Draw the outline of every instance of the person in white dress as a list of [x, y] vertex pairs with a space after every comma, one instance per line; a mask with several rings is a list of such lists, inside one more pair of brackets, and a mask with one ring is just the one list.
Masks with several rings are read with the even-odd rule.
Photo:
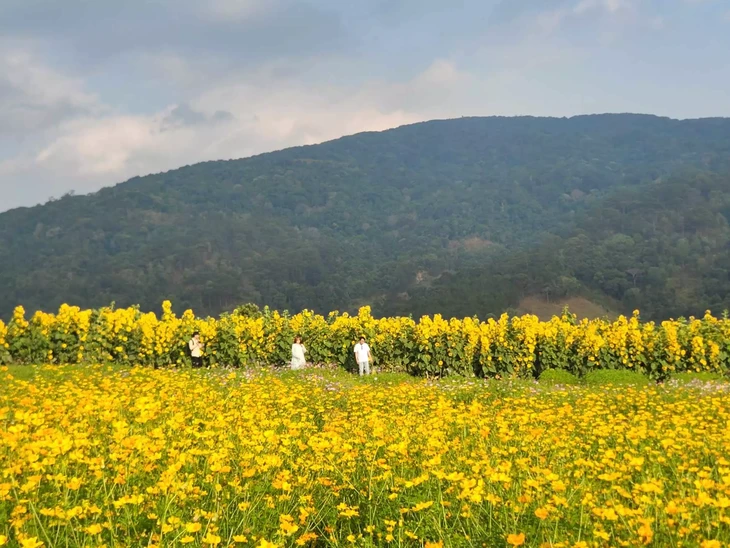
[[292, 352], [291, 369], [294, 370], [300, 369], [304, 367], [306, 363], [305, 354], [307, 351], [304, 345], [300, 336], [296, 336], [293, 343], [292, 348]]
[[356, 360], [357, 361], [360, 376], [366, 375], [370, 375], [370, 367], [371, 355], [370, 348], [366, 341], [365, 337], [361, 336], [357, 345], [356, 343], [354, 351]]

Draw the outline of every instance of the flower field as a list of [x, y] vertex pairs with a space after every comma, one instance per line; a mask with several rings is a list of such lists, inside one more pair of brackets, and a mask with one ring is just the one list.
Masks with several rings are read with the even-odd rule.
[[363, 380], [335, 370], [274, 371], [257, 369], [213, 370], [45, 366], [27, 381], [0, 370], [0, 545], [29, 547], [78, 546], [428, 546], [539, 546], [572, 547], [635, 546], [727, 546], [730, 539], [730, 394], [727, 382], [652, 385], [648, 387], [548, 387], [529, 381], [452, 380], [432, 381], [391, 374]]
[[419, 376], [533, 377], [545, 369], [564, 369], [580, 376], [594, 369], [632, 369], [658, 380], [683, 371], [726, 374], [730, 369], [730, 319], [713, 317], [709, 312], [701, 319], [694, 318], [665, 321], [660, 324], [641, 322], [638, 314], [613, 320], [578, 321], [570, 313], [542, 323], [536, 316], [508, 317], [483, 321], [473, 318], [447, 320], [438, 316], [420, 318], [374, 318], [366, 306], [355, 316], [333, 313], [326, 317], [306, 311], [292, 316], [266, 310], [256, 314], [232, 313], [216, 318], [198, 318], [189, 310], [176, 317], [169, 301], [164, 302], [160, 318], [155, 313], [141, 313], [137, 308], [84, 310], [64, 304], [56, 314], [37, 312], [28, 319], [22, 307], [18, 307], [7, 325], [0, 320], [0, 363], [120, 364], [162, 367], [189, 364], [185, 344], [195, 330], [200, 332], [205, 348], [205, 360], [210, 364], [235, 367], [284, 364], [290, 360], [291, 345], [295, 334], [303, 336], [311, 361], [354, 369], [353, 345], [361, 334], [367, 336], [376, 364], [381, 371], [406, 372]]

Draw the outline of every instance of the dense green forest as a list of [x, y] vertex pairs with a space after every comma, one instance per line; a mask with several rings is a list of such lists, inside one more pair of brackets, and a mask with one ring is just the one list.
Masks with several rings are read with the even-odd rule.
[[64, 197], [41, 206], [0, 213], [0, 315], [6, 318], [19, 302], [29, 309], [52, 309], [64, 301], [90, 308], [114, 302], [156, 310], [163, 299], [171, 298], [179, 311], [190, 306], [202, 314], [222, 312], [247, 302], [293, 311], [308, 308], [320, 312], [349, 310], [371, 303], [376, 314], [487, 315], [514, 308], [525, 296], [538, 295], [547, 300], [580, 294], [609, 301], [622, 312], [640, 307], [645, 317], [661, 318], [730, 308], [730, 119], [678, 120], [639, 115], [599, 115], [568, 118], [470, 118], [422, 123], [378, 133], [364, 133], [313, 146], [294, 148], [242, 160], [209, 162], [131, 180], [90, 195]]
[[569, 215], [551, 232], [543, 234], [538, 242], [520, 249], [495, 246], [481, 264], [445, 273], [426, 286], [418, 288], [395, 306], [400, 309], [410, 308], [416, 314], [432, 310], [443, 310], [446, 314], [461, 316], [475, 310], [508, 310], [526, 296], [539, 294], [545, 299], [558, 299], [582, 294], [610, 302], [618, 311], [627, 312], [639, 308], [644, 317], [656, 319], [702, 314], [707, 308], [719, 313], [730, 307], [730, 176], [696, 173], [630, 187], [620, 187]]

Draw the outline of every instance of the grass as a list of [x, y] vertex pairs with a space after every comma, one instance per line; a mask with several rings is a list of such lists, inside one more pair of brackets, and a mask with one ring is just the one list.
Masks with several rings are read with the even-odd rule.
[[591, 371], [587, 373], [584, 379], [585, 384], [589, 386], [601, 386], [605, 385], [612, 386], [645, 386], [651, 383], [650, 379], [638, 372], [627, 370], [612, 370], [607, 369]]
[[681, 383], [686, 383], [694, 381], [706, 382], [719, 381], [725, 380], [723, 376], [717, 373], [703, 372], [697, 373], [677, 373], [672, 375], [672, 379], [679, 381]]
[[[583, 384], [590, 386], [644, 386], [651, 383], [650, 379], [635, 371], [627, 370], [596, 370], [588, 373], [581, 379], [567, 371], [559, 369], [547, 369], [542, 372], [539, 378], [539, 384], [547, 386], [575, 386]], [[294, 371], [283, 368], [275, 370], [282, 379], [297, 378], [315, 373], [324, 379], [345, 386], [351, 386], [359, 384], [390, 384], [420, 382], [422, 379], [403, 373], [381, 372], [362, 377], [340, 368], [310, 368]], [[98, 372], [111, 373], [130, 369], [129, 367], [115, 364], [103, 365], [11, 365], [5, 366], [10, 374], [18, 380], [30, 381], [38, 377], [75, 375], [79, 373], [87, 375]], [[712, 382], [727, 380], [721, 374], [704, 372], [696, 373], [674, 373], [671, 378], [681, 383], [688, 383], [693, 381]], [[473, 381], [459, 377], [447, 377], [437, 382], [445, 385], [460, 384]], [[484, 381], [494, 385], [494, 389], [499, 391], [499, 385], [504, 384], [504, 380]], [[529, 385], [531, 381], [518, 379], [511, 382]]]
[[421, 379], [412, 376], [405, 373], [374, 373], [368, 376], [361, 376], [351, 373], [340, 368], [308, 368], [294, 371], [283, 369], [277, 371], [278, 375], [283, 379], [293, 379], [310, 376], [314, 374], [326, 380], [348, 386], [359, 384], [388, 384], [408, 382], [417, 382]]
[[16, 379], [29, 381], [34, 378], [38, 370], [37, 366], [27, 365], [11, 365], [7, 366], [8, 372], [16, 378]]
[[568, 386], [581, 384], [578, 377], [565, 370], [553, 369], [547, 369], [541, 373], [539, 380], [541, 384], [550, 385], [563, 385]]
[[26, 381], [32, 381], [38, 378], [60, 378], [79, 375], [78, 374], [87, 376], [97, 372], [110, 373], [129, 369], [129, 367], [111, 364], [106, 365], [66, 365], [62, 366], [50, 365], [7, 365], [7, 371], [16, 379]]

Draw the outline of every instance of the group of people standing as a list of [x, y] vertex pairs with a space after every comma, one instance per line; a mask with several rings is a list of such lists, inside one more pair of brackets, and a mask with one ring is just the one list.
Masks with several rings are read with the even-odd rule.
[[[370, 374], [370, 363], [372, 359], [370, 348], [366, 341], [365, 337], [361, 336], [358, 343], [354, 347], [355, 358], [358, 365], [359, 375], [361, 376]], [[296, 336], [292, 348], [291, 370], [295, 370], [300, 369], [306, 365], [306, 361], [305, 354], [307, 351], [300, 336]]]
[[[358, 343], [354, 347], [355, 358], [358, 365], [359, 376], [370, 375], [370, 363], [372, 359], [370, 348], [366, 341], [365, 337], [361, 336]], [[306, 364], [306, 356], [307, 350], [300, 336], [296, 336], [292, 348], [292, 356], [290, 364], [291, 369], [295, 370], [303, 368]], [[200, 339], [199, 332], [195, 331], [188, 344], [192, 364], [194, 368], [200, 368], [203, 364], [203, 345]]]

